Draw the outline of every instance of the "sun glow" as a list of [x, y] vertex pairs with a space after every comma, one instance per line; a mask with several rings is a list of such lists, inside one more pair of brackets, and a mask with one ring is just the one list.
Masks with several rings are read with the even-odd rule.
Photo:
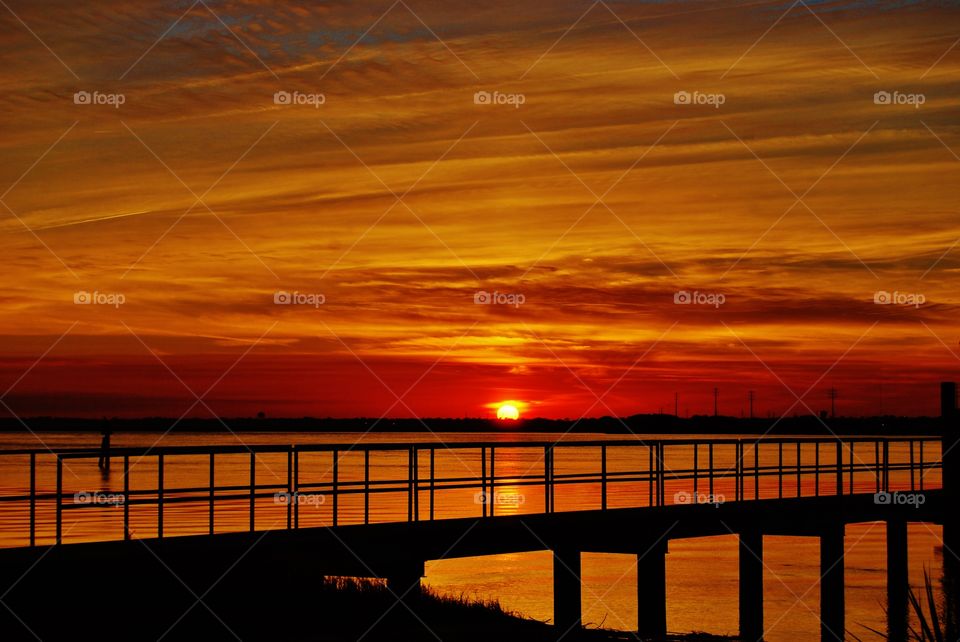
[[501, 420], [515, 420], [519, 419], [519, 411], [517, 407], [509, 403], [504, 403], [499, 406], [497, 410], [497, 418]]

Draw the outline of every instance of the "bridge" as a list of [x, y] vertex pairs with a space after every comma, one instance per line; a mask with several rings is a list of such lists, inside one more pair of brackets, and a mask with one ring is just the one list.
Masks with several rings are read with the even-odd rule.
[[31, 609], [31, 596], [48, 595], [63, 577], [94, 577], [108, 591], [168, 583], [167, 571], [183, 583], [216, 584], [242, 560], [242, 570], [230, 574], [248, 593], [250, 578], [282, 577], [286, 572], [383, 578], [399, 601], [413, 610], [426, 560], [552, 550], [554, 621], [558, 639], [574, 638], [581, 627], [581, 553], [629, 553], [637, 556], [638, 635], [656, 640], [667, 635], [665, 557], [672, 539], [735, 534], [740, 540], [740, 629], [743, 640], [763, 639], [763, 535], [819, 537], [821, 576], [820, 611], [822, 640], [844, 639], [844, 526], [860, 522], [886, 522], [889, 626], [893, 638], [906, 630], [908, 521], [945, 522], [943, 442], [941, 437], [891, 437], [518, 441], [127, 448], [111, 449], [107, 463], [98, 449], [21, 450], [0, 452], [0, 470], [21, 470], [26, 477], [0, 498], [0, 574], [17, 589], [3, 600], [12, 614]]

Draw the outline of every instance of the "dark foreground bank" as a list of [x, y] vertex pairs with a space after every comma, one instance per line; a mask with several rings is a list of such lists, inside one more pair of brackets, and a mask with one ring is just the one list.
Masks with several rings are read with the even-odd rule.
[[[455, 642], [519, 641], [528, 642], [556, 642], [559, 632], [550, 624], [526, 618], [504, 610], [497, 601], [483, 601], [437, 595], [424, 589], [411, 605], [411, 609], [397, 603], [395, 596], [381, 582], [348, 578], [327, 578], [321, 590], [321, 602], [317, 604], [317, 614], [330, 615], [329, 626], [305, 634], [302, 641], [344, 642], [368, 639], [440, 640]], [[563, 639], [599, 642], [611, 640], [639, 640], [635, 634], [592, 628], [588, 628], [576, 635], [569, 631]], [[676, 640], [713, 640], [728, 639], [698, 634], [672, 637]]]

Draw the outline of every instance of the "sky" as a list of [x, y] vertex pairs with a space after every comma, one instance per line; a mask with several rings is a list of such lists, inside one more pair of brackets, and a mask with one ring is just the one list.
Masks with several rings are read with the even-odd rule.
[[960, 378], [957, 275], [960, 262], [959, 6], [952, 2], [585, 1], [452, 3], [423, 0], [312, 3], [239, 0], [154, 3], [0, 2], [0, 253], [0, 412], [10, 415], [129, 416], [489, 416], [508, 399], [526, 416], [571, 417], [661, 412], [712, 413], [714, 386], [724, 415], [746, 413], [751, 390], [757, 416], [804, 414], [829, 407], [828, 389], [837, 388], [837, 414], [937, 414], [939, 380]]

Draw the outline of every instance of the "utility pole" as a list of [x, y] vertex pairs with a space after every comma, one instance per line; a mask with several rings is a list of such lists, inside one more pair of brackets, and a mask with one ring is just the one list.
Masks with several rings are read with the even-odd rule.
[[675, 416], [679, 418], [679, 414], [678, 407], [679, 409], [678, 402], [678, 394], [679, 393], [675, 392]]
[[715, 386], [713, 390], [714, 396], [714, 417], [718, 417], [718, 401], [719, 389]]
[[835, 404], [837, 396], [837, 391], [835, 387], [830, 387], [828, 394], [831, 401], [831, 418], [835, 418], [836, 416], [835, 408]]
[[754, 419], [754, 403], [755, 393], [752, 389], [749, 392], [749, 415], [750, 419]]

